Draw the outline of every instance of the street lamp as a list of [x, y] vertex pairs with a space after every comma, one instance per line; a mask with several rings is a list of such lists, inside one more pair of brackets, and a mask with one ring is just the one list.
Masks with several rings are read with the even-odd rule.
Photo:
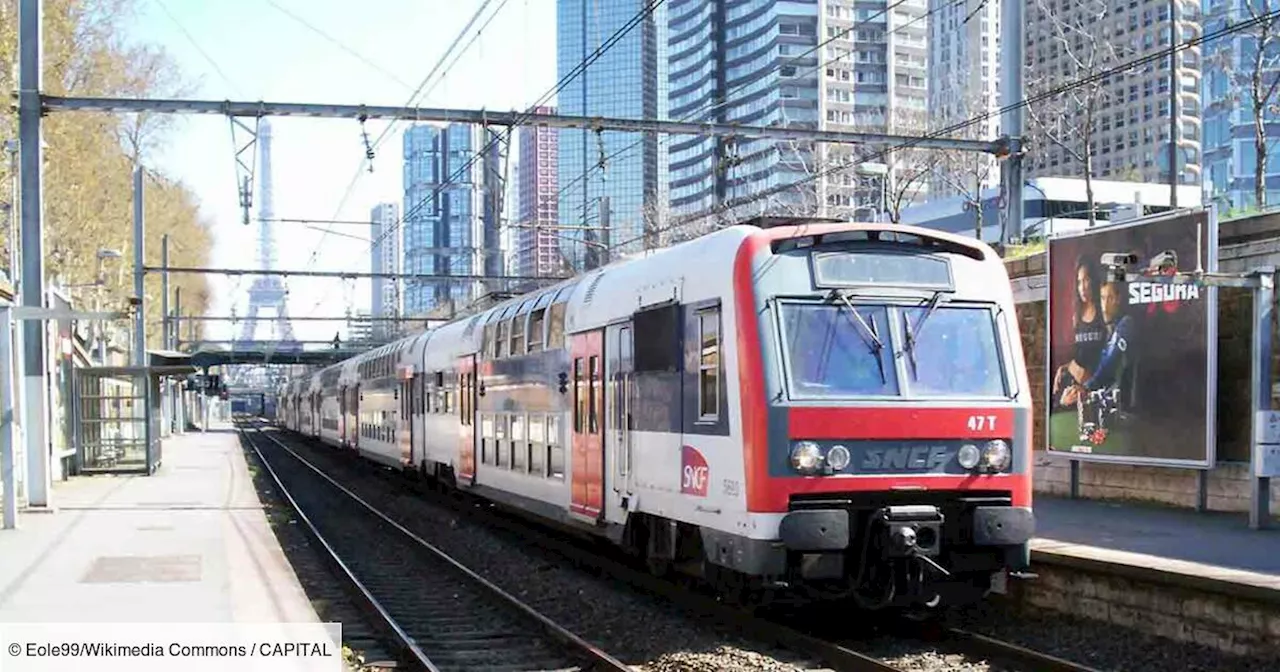
[[106, 248], [100, 248], [97, 252], [96, 256], [97, 260], [97, 272], [96, 274], [97, 280], [96, 284], [100, 286], [105, 285], [105, 276], [103, 268], [106, 259], [118, 259], [122, 257], [122, 253], [118, 250]]
[[[94, 297], [95, 312], [101, 312], [101, 295], [106, 283], [104, 264], [107, 259], [118, 259], [122, 257], [121, 251], [108, 248], [100, 248], [96, 254], [96, 280], [94, 284], [97, 288]], [[96, 338], [98, 349], [100, 365], [106, 366], [106, 330], [101, 317], [94, 322], [98, 333]]]

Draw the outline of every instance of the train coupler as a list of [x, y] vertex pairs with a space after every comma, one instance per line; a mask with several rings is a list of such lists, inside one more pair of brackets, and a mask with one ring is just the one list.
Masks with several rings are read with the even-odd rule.
[[938, 507], [930, 505], [886, 506], [877, 512], [877, 518], [885, 527], [885, 552], [889, 557], [932, 556], [939, 554], [941, 543], [941, 529], [944, 518]]

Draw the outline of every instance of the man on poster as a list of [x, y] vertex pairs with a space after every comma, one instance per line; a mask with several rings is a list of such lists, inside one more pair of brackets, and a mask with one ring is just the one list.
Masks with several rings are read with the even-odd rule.
[[1122, 308], [1122, 283], [1110, 281], [1101, 286], [1100, 296], [1107, 333], [1107, 338], [1097, 367], [1086, 379], [1069, 385], [1062, 393], [1060, 403], [1064, 406], [1077, 405], [1081, 438], [1097, 445], [1104, 443], [1107, 433], [1107, 420], [1111, 417], [1125, 418], [1124, 410], [1131, 402], [1127, 390], [1131, 388], [1133, 366], [1138, 356], [1134, 348], [1137, 332], [1136, 323]]

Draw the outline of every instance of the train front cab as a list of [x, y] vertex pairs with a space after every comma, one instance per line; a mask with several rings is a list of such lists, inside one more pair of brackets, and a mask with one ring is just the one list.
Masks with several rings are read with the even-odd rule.
[[743, 409], [743, 436], [747, 454], [747, 505], [758, 533], [734, 556], [748, 571], [825, 596], [850, 597], [867, 608], [935, 606], [971, 602], [984, 596], [999, 573], [1025, 569], [1033, 526], [1030, 473], [1031, 413], [1028, 384], [1011, 292], [1003, 264], [990, 248], [971, 240], [909, 227], [893, 227], [897, 235], [839, 225], [787, 231], [765, 230], [747, 239], [735, 268]]

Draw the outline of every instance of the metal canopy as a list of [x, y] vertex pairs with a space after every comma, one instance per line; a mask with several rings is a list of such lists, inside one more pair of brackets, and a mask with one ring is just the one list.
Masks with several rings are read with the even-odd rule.
[[189, 364], [165, 365], [152, 365], [144, 367], [136, 366], [121, 366], [87, 367], [83, 369], [104, 376], [130, 376], [145, 375], [153, 377], [165, 377], [184, 376], [198, 372], [196, 367]]
[[363, 353], [364, 349], [328, 349], [308, 351], [288, 351], [282, 350], [271, 352], [256, 350], [230, 350], [198, 351], [191, 354], [190, 366], [199, 369], [232, 364], [295, 364], [314, 365], [335, 363]]

